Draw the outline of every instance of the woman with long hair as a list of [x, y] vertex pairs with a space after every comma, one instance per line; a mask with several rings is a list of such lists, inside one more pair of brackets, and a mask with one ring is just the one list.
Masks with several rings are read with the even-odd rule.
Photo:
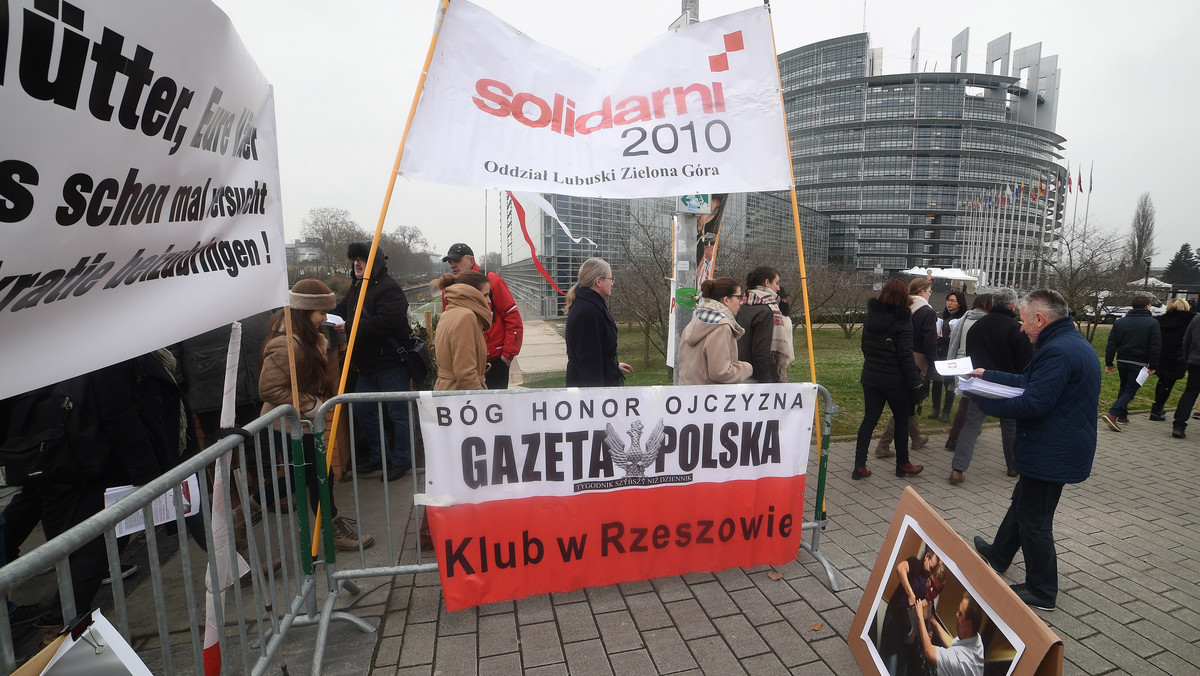
[[565, 338], [567, 354], [566, 385], [572, 387], [617, 386], [624, 384], [624, 376], [633, 372], [631, 365], [617, 361], [617, 326], [607, 304], [614, 285], [611, 265], [601, 258], [590, 258], [580, 266], [577, 283], [570, 288], [566, 300], [567, 321]]
[[[292, 337], [300, 417], [311, 421], [324, 401], [337, 393], [338, 373], [335, 359], [330, 357], [328, 339], [320, 328], [337, 302], [335, 295], [324, 283], [315, 279], [301, 279], [289, 291], [289, 307], [278, 310], [269, 321], [266, 341], [263, 346], [259, 391], [263, 404], [260, 414], [265, 414], [279, 406], [293, 404], [293, 397], [285, 313], [291, 313]], [[338, 515], [331, 490], [330, 499], [334, 542], [337, 549], [345, 551], [369, 548], [375, 542], [371, 535], [360, 535], [355, 521]], [[308, 495], [314, 512], [319, 502], [319, 489], [315, 464], [315, 436], [305, 433], [302, 437]], [[280, 422], [276, 421], [273, 432], [275, 443], [289, 457]]]
[[[949, 291], [945, 303], [945, 308], [940, 315], [938, 325], [937, 356], [941, 361], [947, 359], [949, 344], [953, 328], [967, 311], [965, 294], [961, 291]], [[931, 388], [932, 409], [928, 417], [943, 422], [949, 422], [949, 415], [955, 398], [954, 389], [954, 377], [943, 378], [932, 373]], [[943, 407], [941, 394], [945, 389], [945, 399]]]
[[1182, 378], [1187, 372], [1187, 365], [1182, 347], [1184, 334], [1188, 325], [1196, 314], [1190, 310], [1189, 304], [1185, 299], [1175, 298], [1168, 303], [1166, 313], [1155, 318], [1159, 324], [1161, 335], [1161, 354], [1158, 369], [1155, 374], [1158, 379], [1154, 400], [1149, 418], [1153, 421], [1166, 421], [1164, 408], [1176, 381]]
[[774, 268], [767, 266], [757, 266], [747, 276], [746, 284], [747, 294], [746, 300], [737, 311], [736, 322], [745, 330], [738, 340], [738, 358], [753, 365], [753, 382], [785, 382], [787, 378], [787, 369], [794, 357], [791, 320], [781, 311], [779, 274]]
[[441, 316], [435, 335], [435, 348], [438, 372], [434, 390], [486, 390], [487, 350], [484, 332], [491, 326], [493, 315], [488, 299], [490, 284], [487, 277], [480, 271], [466, 270], [456, 275], [448, 273], [430, 283], [432, 288], [441, 292], [445, 301], [445, 309]]
[[913, 356], [913, 324], [909, 306], [908, 286], [901, 279], [890, 279], [884, 285], [878, 298], [869, 300], [867, 316], [864, 321], [861, 348], [865, 359], [860, 380], [864, 393], [864, 417], [858, 432], [854, 467], [852, 478], [856, 480], [871, 476], [866, 461], [872, 434], [886, 403], [894, 417], [896, 472], [898, 477], [920, 474], [924, 467], [909, 463], [908, 431], [914, 393], [923, 386], [924, 380]]
[[[915, 361], [924, 381], [923, 386], [913, 394], [913, 412], [909, 422], [910, 450], [918, 450], [928, 443], [929, 437], [922, 434], [918, 419], [919, 410], [924, 399], [928, 395], [933, 363], [937, 358], [937, 314], [928, 303], [932, 289], [931, 281], [923, 277], [912, 279], [908, 284], [909, 304], [913, 328], [913, 352]], [[892, 457], [895, 453], [890, 449], [895, 431], [895, 421], [894, 417], [889, 420], [874, 453], [880, 458]]]
[[722, 384], [743, 382], [752, 375], [752, 364], [738, 360], [738, 339], [745, 332], [734, 318], [744, 299], [740, 286], [730, 278], [723, 277], [704, 281], [701, 288], [702, 297], [693, 314], [693, 318], [682, 332], [679, 351], [679, 385]]

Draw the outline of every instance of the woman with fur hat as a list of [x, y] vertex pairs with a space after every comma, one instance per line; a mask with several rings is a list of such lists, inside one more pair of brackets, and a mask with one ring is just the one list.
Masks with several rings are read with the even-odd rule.
[[701, 287], [702, 298], [698, 304], [691, 320], [682, 333], [679, 354], [679, 385], [690, 385], [741, 383], [751, 377], [754, 369], [750, 363], [738, 360], [738, 339], [744, 332], [734, 317], [744, 300], [741, 288], [732, 278], [722, 277], [704, 281]]
[[[293, 404], [285, 313], [291, 313], [293, 347], [300, 414], [303, 419], [312, 420], [326, 399], [336, 394], [338, 377], [336, 361], [328, 356], [328, 339], [320, 329], [328, 313], [336, 305], [336, 297], [327, 285], [316, 279], [301, 279], [289, 291], [289, 307], [278, 310], [270, 320], [263, 352], [259, 383], [260, 395], [264, 401], [261, 414], [265, 414], [279, 406]], [[369, 548], [375, 542], [371, 535], [359, 535], [356, 523], [352, 520], [338, 515], [331, 492], [330, 500], [335, 547], [344, 551]], [[314, 511], [319, 499], [319, 490], [315, 468], [315, 438], [309, 433], [302, 437], [309, 497]], [[278, 420], [274, 430], [276, 448], [287, 449]]]
[[441, 317], [436, 331], [435, 340], [438, 374], [434, 390], [486, 390], [487, 348], [484, 333], [491, 325], [493, 316], [488, 299], [491, 284], [482, 272], [467, 269], [457, 275], [445, 274], [430, 285], [443, 293], [446, 308]]

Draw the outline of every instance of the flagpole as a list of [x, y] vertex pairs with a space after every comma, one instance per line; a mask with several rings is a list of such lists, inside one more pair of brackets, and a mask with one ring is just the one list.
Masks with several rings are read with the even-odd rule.
[[[1072, 222], [1076, 223], [1077, 221], [1078, 199], [1078, 195], [1076, 195], [1075, 200], [1073, 215]], [[1080, 164], [1080, 177], [1082, 173], [1082, 168]], [[1082, 194], [1082, 187], [1080, 191]], [[1085, 217], [1086, 219], [1086, 212]]]
[[1085, 228], [1087, 227], [1088, 217], [1090, 206], [1090, 197], [1092, 190], [1093, 183], [1092, 179], [1094, 174], [1094, 159], [1091, 163], [1089, 170], [1089, 176], [1088, 195], [1085, 204]]
[[[809, 295], [807, 284], [807, 275], [795, 182], [794, 166], [791, 160], [790, 138], [784, 117], [783, 139], [786, 146], [791, 187], [790, 192], [794, 232], [796, 244], [805, 317], [805, 327], [810, 376], [812, 382], [817, 384], [817, 379], [812, 332], [812, 316], [810, 312]], [[819, 447], [819, 461], [818, 488], [814, 503], [814, 520], [819, 522], [824, 520], [826, 511], [824, 496], [824, 479], [828, 461], [827, 438], [822, 432], [819, 397], [814, 414], [814, 436], [823, 440]], [[782, 79], [779, 73], [777, 57], [775, 61], [781, 111], [786, 111], [783, 95]], [[768, 10], [768, 19], [771, 27], [772, 43], [772, 53], [777, 55], [772, 14]], [[826, 436], [830, 431], [824, 431]]]
[[[348, 342], [337, 394], [344, 394], [350, 371], [352, 356], [366, 294], [370, 281], [384, 224], [399, 171], [406, 142], [430, 67], [442, 26], [449, 8], [450, 0], [441, 0], [432, 37], [416, 88], [389, 180], [371, 246], [355, 309], [353, 322]], [[321, 516], [319, 506], [314, 527], [312, 543], [312, 553], [315, 558], [320, 535]], [[335, 407], [329, 438], [336, 439], [338, 430], [342, 404], [338, 403]], [[326, 459], [326, 472], [332, 464], [332, 454], [327, 454]]]

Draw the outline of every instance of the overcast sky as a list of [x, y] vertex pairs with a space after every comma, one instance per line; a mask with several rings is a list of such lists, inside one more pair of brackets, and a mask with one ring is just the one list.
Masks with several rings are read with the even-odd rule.
[[[1057, 54], [1062, 72], [1057, 132], [1067, 139], [1064, 153], [1074, 176], [1081, 164], [1095, 164], [1095, 188], [1089, 205], [1092, 224], [1126, 233], [1139, 195], [1149, 191], [1156, 209], [1156, 266], [1164, 266], [1184, 241], [1200, 247], [1200, 232], [1187, 212], [1186, 201], [1200, 138], [1193, 117], [1200, 104], [1196, 90], [1181, 79], [1196, 66], [1191, 42], [1200, 23], [1200, 3], [1041, 1], [990, 3], [932, 0], [860, 3], [772, 1], [776, 45], [780, 52], [822, 40], [860, 32], [866, 27], [873, 47], [884, 49], [884, 73], [908, 72], [909, 46], [915, 29], [921, 28], [921, 62], [948, 71], [951, 38], [970, 27], [968, 71], [983, 72], [986, 43], [1011, 31], [1013, 50], [1041, 41], [1043, 56]], [[232, 21], [263, 73], [274, 86], [285, 224], [288, 240], [299, 238], [302, 218], [314, 207], [344, 207], [363, 228], [374, 230], [434, 24], [437, 0], [358, 0], [338, 4], [323, 0], [215, 0]], [[536, 40], [595, 66], [606, 66], [633, 54], [681, 14], [681, 0], [474, 0], [478, 4]], [[486, 217], [493, 225], [488, 241], [495, 247], [496, 199], [476, 190], [399, 180], [384, 227], [419, 226], [436, 251], [445, 251], [453, 241], [468, 241], [479, 254], [484, 248]], [[756, 6], [756, 0], [699, 0], [702, 20]]]

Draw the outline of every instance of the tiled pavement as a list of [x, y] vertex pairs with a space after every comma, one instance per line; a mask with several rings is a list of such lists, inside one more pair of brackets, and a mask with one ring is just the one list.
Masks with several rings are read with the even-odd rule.
[[[965, 484], [951, 487], [946, 480], [951, 454], [943, 449], [944, 432], [913, 457], [927, 472], [909, 480], [896, 479], [880, 461], [875, 475], [861, 482], [849, 480], [852, 441], [832, 444], [827, 504], [831, 519], [819, 549], [839, 569], [839, 593], [828, 590], [823, 568], [805, 553], [788, 566], [726, 570], [545, 595], [450, 613], [444, 611], [436, 574], [419, 574], [367, 585], [359, 599], [344, 598], [359, 615], [383, 620], [370, 661], [372, 674], [531, 673], [535, 674], [652, 673], [846, 674], [859, 672], [845, 639], [903, 487], [910, 484], [964, 537], [994, 534], [1014, 482], [1004, 474], [998, 428], [985, 429]], [[1200, 547], [1197, 543], [1200, 490], [1200, 441], [1171, 439], [1169, 423], [1151, 423], [1140, 413], [1122, 434], [1103, 429], [1092, 479], [1064, 490], [1056, 522], [1061, 588], [1057, 611], [1038, 614], [1065, 642], [1065, 674], [1200, 673]], [[339, 633], [351, 630], [334, 626], [328, 648], [327, 673], [362, 673], [368, 656], [339, 652]], [[1020, 557], [1004, 578], [1015, 583], [1024, 577]], [[816, 469], [815, 454], [808, 500], [811, 514]]]

